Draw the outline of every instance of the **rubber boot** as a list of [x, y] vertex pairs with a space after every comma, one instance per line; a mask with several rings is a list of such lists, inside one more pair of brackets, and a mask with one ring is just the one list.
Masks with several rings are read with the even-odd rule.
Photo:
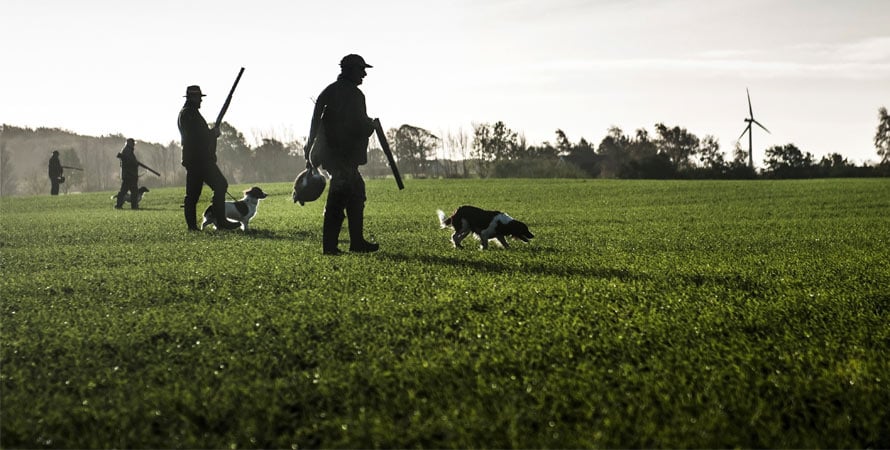
[[373, 252], [379, 250], [379, 244], [366, 241], [363, 236], [363, 205], [359, 205], [348, 208], [347, 213], [348, 225], [350, 237], [350, 252], [366, 253]]
[[200, 231], [197, 225], [196, 215], [197, 211], [197, 205], [188, 201], [188, 197], [184, 201], [183, 207], [185, 218], [186, 223], [189, 231]]
[[324, 214], [323, 231], [323, 254], [328, 255], [338, 255], [341, 253], [338, 246], [339, 235], [342, 227], [343, 217], [342, 212], [330, 212], [326, 209]]
[[216, 223], [216, 228], [222, 230], [230, 230], [239, 229], [242, 225], [238, 222], [232, 222], [227, 219], [225, 211], [225, 199], [224, 195], [214, 195], [212, 202], [212, 209]]

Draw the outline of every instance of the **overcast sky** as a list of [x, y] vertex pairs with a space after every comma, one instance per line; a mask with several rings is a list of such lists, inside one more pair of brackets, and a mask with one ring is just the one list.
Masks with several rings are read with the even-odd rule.
[[679, 125], [700, 137], [714, 135], [729, 155], [744, 128], [748, 109], [745, 89], [750, 88], [755, 117], [773, 133], [754, 130], [755, 163], [760, 165], [767, 147], [792, 143], [817, 157], [837, 151], [856, 163], [878, 160], [873, 143], [879, 107], [890, 105], [890, 0], [654, 0], [648, 1], [514, 0], [362, 1], [216, 0], [212, 1], [134, 0], [0, 0], [0, 40], [3, 44], [3, 63], [0, 72], [0, 122], [17, 126], [56, 127], [91, 135], [119, 134], [161, 144], [180, 139], [175, 121], [187, 84], [200, 84], [207, 95], [202, 109], [208, 121], [213, 121], [240, 67], [247, 68], [226, 118], [254, 144], [258, 135], [288, 140], [307, 135], [313, 99], [339, 74], [338, 61], [347, 53], [359, 53], [373, 66], [363, 85], [370, 113], [388, 128], [407, 123], [440, 135], [461, 130], [472, 135], [472, 124], [502, 121], [534, 144], [554, 140], [554, 130], [563, 129], [573, 143], [582, 138], [597, 144], [614, 125], [631, 134], [640, 127], [654, 134], [654, 124]]

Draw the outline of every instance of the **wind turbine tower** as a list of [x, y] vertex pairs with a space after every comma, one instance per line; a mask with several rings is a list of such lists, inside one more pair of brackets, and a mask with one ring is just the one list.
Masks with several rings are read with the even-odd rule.
[[768, 129], [756, 120], [754, 118], [753, 113], [753, 109], [751, 105], [750, 94], [748, 88], [746, 88], [749, 110], [749, 116], [743, 120], [748, 124], [737, 140], [740, 140], [747, 132], [749, 140], [749, 167], [753, 169], [753, 153], [752, 124], [756, 124], [765, 131], [771, 134]]

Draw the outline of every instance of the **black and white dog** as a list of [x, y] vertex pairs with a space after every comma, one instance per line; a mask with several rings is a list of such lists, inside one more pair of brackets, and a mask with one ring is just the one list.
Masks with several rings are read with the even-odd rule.
[[465, 205], [459, 207], [450, 217], [446, 217], [442, 210], [437, 210], [438, 217], [442, 228], [452, 226], [455, 230], [451, 238], [453, 245], [457, 248], [461, 248], [461, 241], [472, 232], [481, 240], [481, 249], [487, 249], [489, 239], [497, 239], [504, 248], [510, 248], [505, 238], [509, 236], [527, 242], [534, 237], [526, 224], [502, 212], [485, 210], [472, 206]]
[[[244, 197], [239, 201], [225, 203], [225, 209], [227, 218], [242, 223], [242, 230], [247, 231], [249, 222], [256, 214], [259, 201], [267, 197], [267, 194], [262, 191], [263, 190], [255, 186], [250, 189], [244, 191]], [[204, 221], [201, 226], [202, 229], [209, 224], [216, 226], [216, 220], [213, 213], [211, 204], [203, 213]]]
[[[137, 204], [141, 202], [143, 198], [144, 194], [150, 192], [148, 188], [144, 186], [140, 186], [137, 192]], [[131, 202], [131, 196], [128, 190], [124, 195], [123, 203]], [[117, 193], [111, 197], [115, 201], [118, 197]]]

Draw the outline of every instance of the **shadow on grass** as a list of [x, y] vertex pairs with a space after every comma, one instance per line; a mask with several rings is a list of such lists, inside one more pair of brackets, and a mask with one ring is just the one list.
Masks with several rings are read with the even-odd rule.
[[537, 275], [565, 277], [585, 277], [607, 279], [618, 279], [622, 281], [630, 281], [651, 279], [648, 275], [621, 268], [597, 267], [555, 266], [551, 264], [505, 261], [475, 260], [461, 257], [459, 252], [446, 255], [418, 255], [394, 253], [380, 253], [381, 258], [387, 259], [397, 262], [412, 262], [433, 265], [446, 265], [456, 267], [468, 267], [480, 272], [502, 274], [518, 274], [529, 273]]
[[466, 267], [481, 273], [509, 275], [520, 275], [525, 274], [569, 278], [577, 277], [607, 280], [618, 280], [622, 282], [633, 282], [668, 283], [672, 285], [711, 286], [718, 286], [731, 291], [742, 291], [754, 295], [768, 291], [769, 287], [761, 281], [736, 273], [715, 274], [711, 273], [687, 273], [677, 272], [652, 274], [633, 270], [626, 268], [601, 266], [583, 267], [567, 264], [561, 265], [557, 262], [533, 262], [505, 259], [498, 261], [474, 259], [463, 256], [460, 250], [439, 255], [433, 254], [408, 254], [387, 252], [379, 254], [380, 258], [401, 263], [415, 263], [419, 265], [434, 265], [454, 267]]
[[252, 228], [243, 233], [245, 237], [258, 239], [277, 240], [286, 240], [290, 241], [295, 240], [302, 240], [317, 239], [317, 234], [308, 231], [300, 230], [296, 230], [285, 232], [284, 233], [266, 229], [254, 229]]

